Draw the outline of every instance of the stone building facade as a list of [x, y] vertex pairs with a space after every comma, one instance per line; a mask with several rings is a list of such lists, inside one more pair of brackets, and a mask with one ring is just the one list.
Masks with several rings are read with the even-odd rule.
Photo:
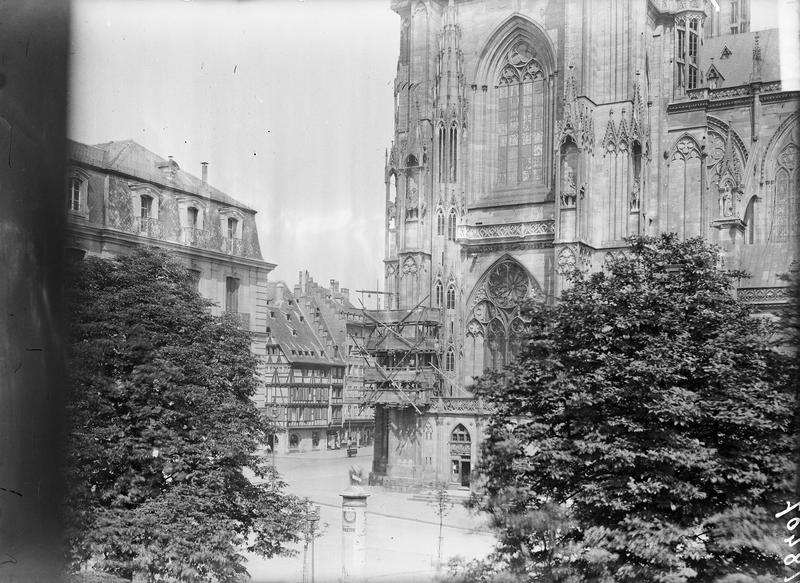
[[179, 256], [195, 274], [200, 294], [216, 302], [213, 312], [228, 311], [236, 314], [243, 328], [259, 334], [262, 347], [264, 337], [267, 276], [275, 265], [262, 260], [255, 220], [256, 212], [209, 184], [207, 179], [208, 165], [203, 163], [200, 179], [181, 169], [175, 160], [158, 156], [135, 142], [128, 140], [90, 146], [74, 142], [68, 144], [66, 194], [67, 202], [68, 232], [65, 244], [67, 253], [78, 258], [85, 254], [109, 257], [121, 254], [138, 245], [157, 245]]
[[[567, 269], [600, 270], [607, 259], [625, 252], [625, 236], [674, 231], [682, 237], [703, 236], [721, 246], [725, 265], [752, 273], [738, 291], [741, 298], [770, 310], [787, 299], [781, 276], [795, 261], [800, 222], [798, 202], [798, 92], [781, 86], [779, 29], [750, 30], [751, 1], [667, 0], [392, 0], [391, 7], [401, 17], [400, 46], [395, 85], [394, 138], [386, 157], [385, 286], [393, 301], [383, 316], [402, 328], [409, 313], [436, 310], [437, 380], [415, 384], [424, 396], [420, 402], [398, 402], [387, 389], [376, 400], [376, 455], [373, 478], [388, 482], [447, 480], [467, 487], [486, 412], [469, 391], [474, 376], [510, 361], [518, 350], [522, 325], [517, 307], [522, 300], [556, 301]], [[379, 380], [375, 386], [396, 386]]]
[[65, 194], [67, 210], [66, 253], [73, 261], [88, 255], [111, 257], [123, 254], [140, 245], [154, 245], [173, 253], [194, 273], [198, 290], [202, 296], [215, 302], [211, 313], [227, 312], [235, 314], [242, 328], [251, 332], [253, 353], [262, 359], [265, 355], [267, 315], [267, 277], [276, 265], [265, 261], [261, 255], [254, 211], [208, 183], [208, 164], [201, 165], [201, 179], [183, 170], [172, 157], [163, 158], [131, 140], [91, 145], [68, 142]]

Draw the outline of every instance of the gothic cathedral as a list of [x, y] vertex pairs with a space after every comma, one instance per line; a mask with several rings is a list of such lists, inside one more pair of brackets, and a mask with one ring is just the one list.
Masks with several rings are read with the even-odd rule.
[[722, 246], [726, 266], [753, 274], [738, 291], [741, 298], [769, 310], [787, 300], [782, 274], [792, 268], [800, 228], [798, 198], [799, 92], [782, 87], [779, 29], [750, 30], [751, 0], [390, 0], [402, 23], [395, 87], [395, 134], [386, 162], [385, 289], [391, 294], [383, 319], [408, 324], [406, 312], [424, 307], [435, 332], [436, 354], [418, 365], [431, 364], [439, 376], [430, 398], [377, 400], [374, 480], [385, 483], [443, 480], [468, 487], [486, 410], [469, 393], [473, 377], [513, 359], [520, 343], [519, 303], [527, 297], [552, 303], [562, 288], [566, 269], [601, 270], [606, 259], [625, 252], [625, 236], [674, 231], [682, 237], [702, 236]]

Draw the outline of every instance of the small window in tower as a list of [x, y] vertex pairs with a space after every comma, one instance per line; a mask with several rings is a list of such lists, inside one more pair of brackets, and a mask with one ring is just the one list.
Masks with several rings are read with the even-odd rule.
[[451, 182], [455, 182], [457, 179], [457, 153], [458, 131], [457, 124], [453, 122], [450, 129], [449, 150], [449, 177]]
[[437, 235], [445, 235], [445, 220], [443, 211], [440, 208], [437, 212]]
[[446, 141], [446, 135], [444, 125], [440, 123], [438, 129], [438, 181], [441, 183], [445, 182], [446, 175], [445, 172], [446, 157], [445, 153]]
[[446, 308], [449, 309], [455, 309], [455, 289], [453, 285], [449, 285], [447, 290], [446, 303], [447, 301]]
[[448, 239], [452, 241], [456, 241], [456, 215], [455, 210], [451, 210], [448, 217]]
[[437, 280], [435, 288], [436, 306], [441, 308], [443, 299], [443, 287], [441, 282]]
[[445, 361], [445, 370], [448, 372], [454, 372], [454, 361], [455, 361], [453, 348], [452, 347], [447, 350]]

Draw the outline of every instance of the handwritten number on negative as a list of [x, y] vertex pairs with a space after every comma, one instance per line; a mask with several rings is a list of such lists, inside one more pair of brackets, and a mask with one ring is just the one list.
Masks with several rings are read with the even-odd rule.
[[787, 501], [786, 503], [787, 507], [785, 510], [780, 512], [775, 515], [775, 518], [779, 518], [784, 515], [793, 510], [800, 508], [800, 502], [796, 502], [795, 504], [791, 504]]

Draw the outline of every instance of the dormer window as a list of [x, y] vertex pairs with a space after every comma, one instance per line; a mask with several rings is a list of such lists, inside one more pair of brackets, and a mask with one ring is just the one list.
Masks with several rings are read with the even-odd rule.
[[193, 228], [198, 228], [198, 218], [199, 212], [196, 207], [189, 207], [187, 210], [187, 217], [188, 227]]
[[88, 175], [75, 168], [71, 173], [66, 184], [67, 196], [67, 210], [71, 215], [79, 214], [84, 216], [84, 218], [88, 218]]
[[148, 195], [142, 195], [140, 198], [141, 203], [140, 212], [140, 219], [146, 220], [152, 218], [152, 212], [153, 198]]
[[70, 180], [69, 197], [69, 210], [77, 212], [81, 211], [81, 181], [77, 178], [73, 178]]
[[228, 218], [227, 223], [227, 236], [231, 239], [238, 238], [237, 234], [238, 232], [238, 220], [234, 218]]

